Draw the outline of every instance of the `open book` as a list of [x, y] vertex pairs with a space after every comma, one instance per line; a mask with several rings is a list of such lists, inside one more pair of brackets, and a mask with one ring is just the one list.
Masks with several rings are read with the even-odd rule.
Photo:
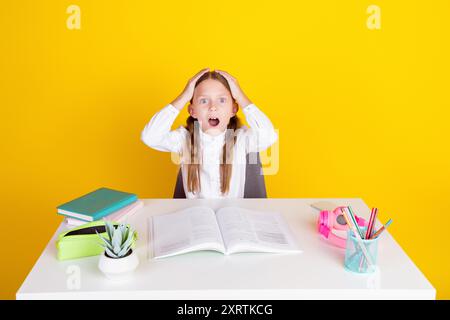
[[216, 213], [210, 207], [197, 206], [170, 213], [152, 216], [149, 220], [150, 247], [153, 251], [152, 257], [156, 259], [195, 251], [208, 250], [217, 251], [227, 255], [242, 252], [297, 253], [301, 252], [289, 228], [281, 214], [276, 212], [266, 212], [251, 210], [235, 207], [229, 207], [219, 208]]

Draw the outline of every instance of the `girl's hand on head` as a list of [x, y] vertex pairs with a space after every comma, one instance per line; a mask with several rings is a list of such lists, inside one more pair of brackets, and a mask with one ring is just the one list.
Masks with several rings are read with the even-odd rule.
[[242, 108], [244, 108], [252, 103], [247, 97], [242, 90], [239, 85], [237, 79], [236, 79], [228, 73], [222, 70], [215, 70], [215, 71], [223, 76], [227, 80], [231, 90], [231, 93], [233, 97]]
[[197, 81], [204, 73], [209, 72], [210, 68], [209, 67], [203, 69], [196, 74], [191, 78], [190, 78], [183, 91], [171, 104], [175, 107], [180, 110], [186, 105], [186, 103], [190, 101], [193, 95], [195, 87], [195, 85]]

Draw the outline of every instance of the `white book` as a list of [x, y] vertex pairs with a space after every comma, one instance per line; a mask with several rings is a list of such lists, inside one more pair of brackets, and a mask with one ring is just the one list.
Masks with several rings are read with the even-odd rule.
[[163, 258], [195, 251], [210, 250], [216, 251], [227, 255], [244, 252], [298, 253], [302, 252], [299, 248], [297, 242], [282, 215], [278, 212], [258, 211], [235, 207], [223, 207], [215, 211], [209, 207], [197, 206], [166, 214], [155, 215], [149, 218], [149, 247], [152, 251], [149, 258]]
[[[112, 221], [120, 223], [124, 223], [145, 205], [142, 200], [137, 200], [137, 201], [115, 212], [114, 212], [107, 216], [102, 218], [101, 220], [108, 221]], [[90, 222], [70, 217], [65, 217], [65, 223], [69, 226], [80, 226]]]
[[80, 226], [86, 224], [91, 222], [81, 220], [74, 218], [66, 217], [65, 216], [64, 221], [68, 227], [75, 227]]
[[113, 221], [118, 222], [120, 223], [125, 222], [144, 206], [144, 204], [142, 200], [137, 200], [137, 201], [103, 218], [103, 220]]

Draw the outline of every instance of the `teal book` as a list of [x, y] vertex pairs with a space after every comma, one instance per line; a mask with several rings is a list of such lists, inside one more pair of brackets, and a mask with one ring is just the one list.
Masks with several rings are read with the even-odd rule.
[[138, 200], [135, 194], [115, 190], [107, 188], [100, 188], [94, 191], [61, 205], [57, 207], [59, 214], [90, 222], [98, 220], [132, 203]]

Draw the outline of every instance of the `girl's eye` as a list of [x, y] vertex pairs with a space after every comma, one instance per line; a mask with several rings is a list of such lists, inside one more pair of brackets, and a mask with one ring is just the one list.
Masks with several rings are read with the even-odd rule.
[[206, 99], [200, 99], [200, 103], [206, 103]]
[[221, 103], [225, 103], [226, 99], [225, 98], [221, 98], [220, 101]]

